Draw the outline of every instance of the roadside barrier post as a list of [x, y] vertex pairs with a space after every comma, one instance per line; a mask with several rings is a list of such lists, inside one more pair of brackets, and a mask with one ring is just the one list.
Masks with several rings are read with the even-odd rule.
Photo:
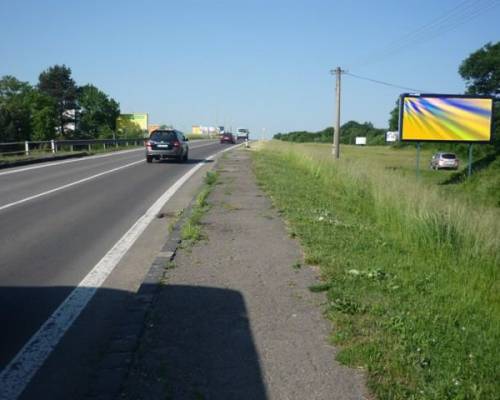
[[468, 153], [468, 176], [469, 178], [472, 174], [472, 143], [469, 144]]
[[106, 150], [106, 144], [104, 141], [103, 145], [103, 149]]
[[417, 142], [416, 147], [417, 151], [416, 156], [416, 175], [417, 179], [419, 178], [420, 170], [420, 142]]
[[29, 154], [29, 142], [27, 141], [25, 141], [25, 155], [28, 156]]
[[56, 153], [55, 141], [52, 138], [51, 143], [51, 150], [53, 154]]

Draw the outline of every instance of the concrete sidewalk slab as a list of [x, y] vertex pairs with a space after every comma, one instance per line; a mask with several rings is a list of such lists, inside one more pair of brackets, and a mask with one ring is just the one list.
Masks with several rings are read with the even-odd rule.
[[257, 186], [252, 171], [249, 151], [242, 149], [227, 154], [218, 162], [219, 181], [209, 199], [212, 207], [203, 220], [206, 239], [189, 248], [179, 250], [175, 260], [176, 268], [168, 269], [151, 310], [139, 348], [120, 398], [133, 399], [368, 399], [361, 372], [341, 366], [335, 361], [335, 350], [327, 341], [331, 326], [320, 313], [324, 295], [311, 293], [307, 288], [318, 281], [316, 274], [311, 268], [297, 266], [303, 260], [299, 245], [287, 235], [286, 228], [270, 201]]

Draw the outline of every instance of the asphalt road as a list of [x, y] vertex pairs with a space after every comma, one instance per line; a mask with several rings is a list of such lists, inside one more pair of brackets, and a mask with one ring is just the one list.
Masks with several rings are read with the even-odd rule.
[[[165, 162], [149, 164], [145, 162], [143, 150], [123, 152], [108, 156], [83, 159], [30, 169], [25, 167], [0, 171], [0, 327], [0, 370], [4, 368], [8, 363], [71, 291], [114, 244], [151, 205], [169, 187], [197, 162], [220, 150], [222, 146], [216, 142], [191, 142], [190, 161], [186, 163]], [[60, 289], [51, 291], [41, 290], [48, 287]]]

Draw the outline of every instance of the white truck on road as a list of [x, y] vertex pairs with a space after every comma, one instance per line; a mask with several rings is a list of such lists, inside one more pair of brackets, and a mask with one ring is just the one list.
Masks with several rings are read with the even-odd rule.
[[237, 138], [238, 139], [249, 139], [249, 130], [245, 128], [237, 128], [237, 134], [236, 132]]

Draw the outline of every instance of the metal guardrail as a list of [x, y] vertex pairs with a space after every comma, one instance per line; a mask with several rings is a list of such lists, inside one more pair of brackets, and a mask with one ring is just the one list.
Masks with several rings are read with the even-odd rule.
[[98, 148], [106, 149], [110, 147], [119, 147], [120, 145], [129, 146], [138, 146], [144, 144], [145, 138], [130, 138], [128, 139], [107, 139], [85, 140], [61, 140], [39, 141], [10, 142], [6, 143], [0, 143], [0, 156], [19, 155], [24, 155], [28, 156], [35, 152], [41, 153], [45, 152], [55, 154], [61, 151], [73, 152], [78, 151], [92, 151], [92, 149], [96, 150]]

